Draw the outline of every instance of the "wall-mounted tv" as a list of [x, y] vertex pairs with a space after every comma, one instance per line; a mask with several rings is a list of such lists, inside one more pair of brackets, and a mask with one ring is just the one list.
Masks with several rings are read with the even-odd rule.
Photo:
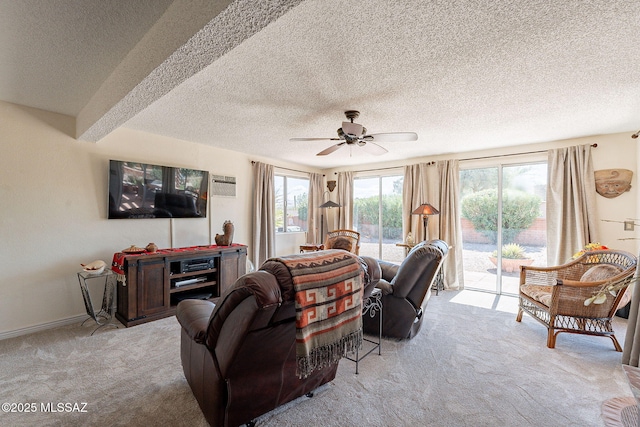
[[114, 160], [110, 160], [109, 183], [109, 198], [108, 219], [139, 218], [206, 218], [209, 174], [207, 171]]

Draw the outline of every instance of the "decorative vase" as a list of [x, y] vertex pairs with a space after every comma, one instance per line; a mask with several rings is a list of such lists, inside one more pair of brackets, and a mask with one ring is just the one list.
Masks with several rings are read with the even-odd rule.
[[413, 246], [414, 244], [414, 240], [413, 236], [411, 232], [409, 232], [406, 237], [405, 242], [408, 246]]
[[158, 250], [158, 246], [154, 243], [152, 242], [148, 244], [145, 249], [146, 249], [147, 252], [154, 253]]

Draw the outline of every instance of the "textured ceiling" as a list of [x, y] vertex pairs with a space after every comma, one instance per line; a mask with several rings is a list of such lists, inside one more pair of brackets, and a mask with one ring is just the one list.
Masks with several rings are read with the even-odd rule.
[[0, 0], [0, 99], [10, 102], [69, 115], [76, 116], [113, 70], [161, 16], [172, 0], [86, 0]]
[[[640, 2], [615, 0], [568, 1], [542, 0], [517, 1], [473, 0], [452, 2], [420, 1], [275, 0], [268, 2], [235, 1], [186, 41], [91, 120], [80, 138], [98, 140], [118, 125], [319, 168], [338, 167], [619, 132], [635, 132], [640, 126]], [[133, 59], [124, 57], [164, 13], [164, 20], [178, 2], [63, 0], [20, 1], [0, 0], [0, 58], [11, 58], [0, 62], [0, 99], [78, 116], [81, 120], [89, 102], [100, 103], [98, 87], [118, 67]], [[345, 148], [323, 158], [313, 154], [331, 145], [331, 141], [289, 142], [290, 137], [334, 137], [347, 109], [360, 110], [359, 122], [371, 133], [409, 131], [419, 134], [416, 142], [383, 143], [389, 154], [374, 156]], [[79, 5], [71, 15], [50, 5]], [[31, 8], [46, 6], [50, 15], [34, 15]], [[88, 20], [98, 12], [102, 18]]]

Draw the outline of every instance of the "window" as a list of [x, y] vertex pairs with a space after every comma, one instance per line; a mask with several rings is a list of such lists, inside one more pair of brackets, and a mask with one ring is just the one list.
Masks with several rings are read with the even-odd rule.
[[361, 234], [360, 254], [394, 262], [401, 262], [404, 258], [404, 249], [395, 245], [402, 242], [402, 199], [403, 175], [392, 175], [361, 178], [354, 178], [354, 229]]
[[309, 179], [290, 176], [279, 175], [275, 175], [275, 211], [276, 218], [275, 220], [276, 232], [306, 232], [308, 229], [308, 203]]

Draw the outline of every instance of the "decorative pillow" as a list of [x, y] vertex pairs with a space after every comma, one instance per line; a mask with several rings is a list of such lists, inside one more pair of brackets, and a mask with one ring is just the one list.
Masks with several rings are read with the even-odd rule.
[[613, 265], [605, 264], [600, 264], [592, 267], [584, 273], [580, 279], [581, 282], [590, 282], [603, 281], [608, 279], [620, 273], [622, 270], [621, 268]]
[[332, 249], [332, 245], [334, 241], [335, 243], [336, 237], [331, 237], [333, 238], [327, 238], [325, 241], [324, 245], [324, 249]]

